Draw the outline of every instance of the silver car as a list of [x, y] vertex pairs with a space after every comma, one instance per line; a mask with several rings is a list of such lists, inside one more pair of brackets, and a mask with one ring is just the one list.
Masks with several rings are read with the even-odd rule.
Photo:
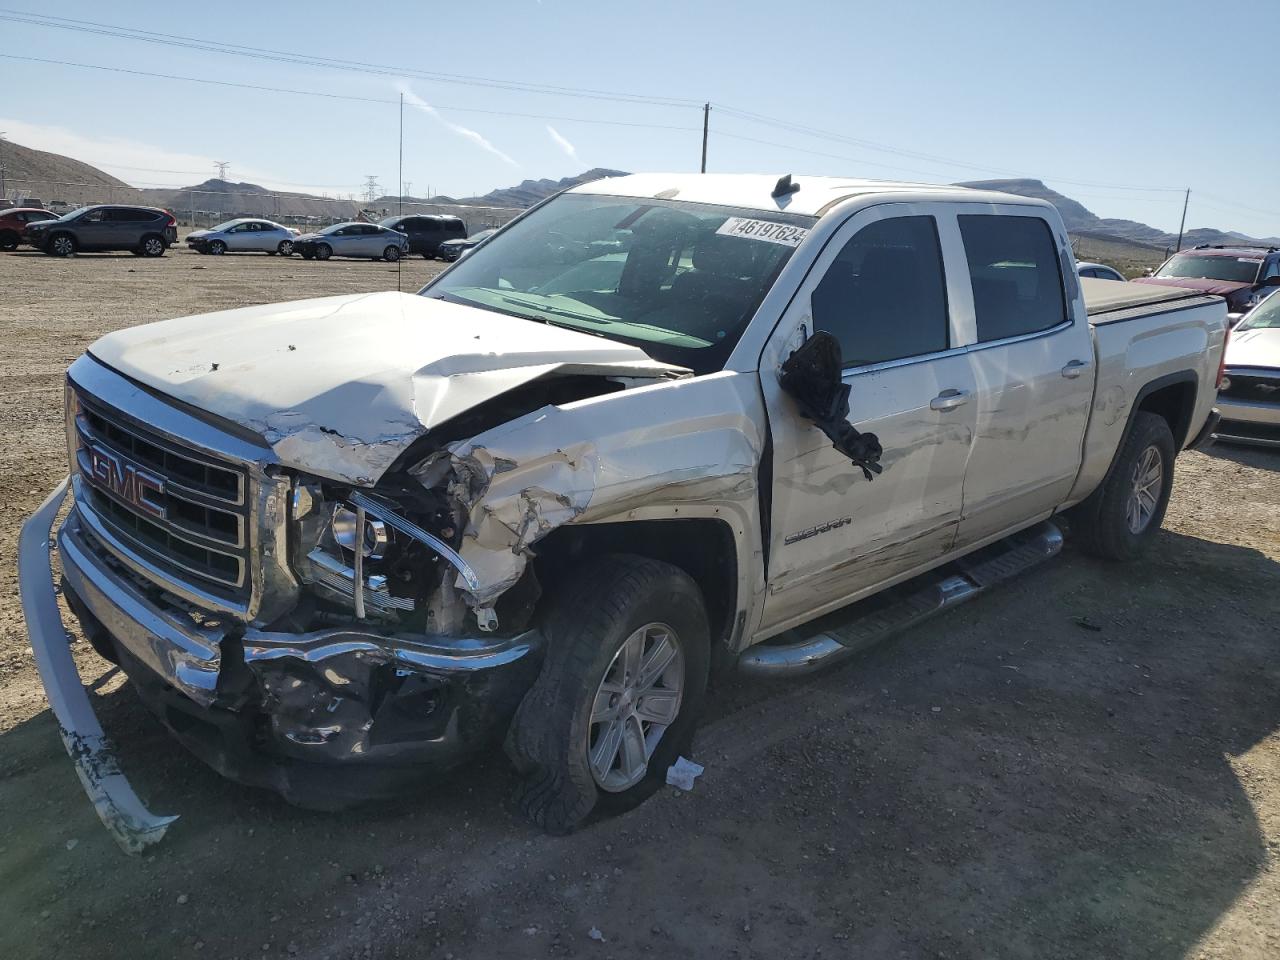
[[409, 251], [409, 236], [376, 224], [364, 222], [347, 222], [333, 225], [318, 232], [303, 235], [295, 239], [293, 249], [305, 259], [326, 260], [333, 256], [395, 261]]
[[1246, 314], [1231, 333], [1225, 355], [1224, 370], [1217, 406], [1222, 419], [1214, 435], [1221, 440], [1280, 447], [1280, 294], [1272, 294]]
[[1120, 272], [1105, 264], [1090, 262], [1077, 262], [1077, 271], [1079, 276], [1084, 277], [1124, 282], [1126, 279]]
[[195, 230], [185, 238], [188, 246], [197, 252], [218, 255], [228, 252], [257, 251], [288, 256], [292, 253], [293, 244], [298, 236], [298, 231], [268, 220], [251, 218], [240, 218], [225, 222], [206, 230]]

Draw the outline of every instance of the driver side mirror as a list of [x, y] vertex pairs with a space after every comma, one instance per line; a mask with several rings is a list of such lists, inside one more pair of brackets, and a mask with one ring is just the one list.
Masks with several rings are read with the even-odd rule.
[[862, 433], [848, 420], [850, 385], [842, 382], [843, 363], [840, 342], [827, 331], [816, 331], [782, 363], [779, 379], [780, 388], [796, 401], [803, 416], [813, 422], [832, 442], [835, 449], [849, 457], [852, 463], [860, 468], [868, 481], [883, 470], [879, 462], [883, 450], [875, 434]]
[[1276, 274], [1265, 278], [1261, 283], [1262, 286], [1269, 287], [1273, 287], [1280, 286], [1280, 274]]

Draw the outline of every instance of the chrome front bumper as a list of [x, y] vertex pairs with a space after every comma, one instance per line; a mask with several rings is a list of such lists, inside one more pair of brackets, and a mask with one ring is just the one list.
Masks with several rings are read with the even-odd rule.
[[[175, 703], [191, 714], [228, 717], [247, 702], [270, 719], [274, 748], [292, 770], [298, 764], [417, 764], [452, 761], [502, 725], [532, 679], [542, 642], [536, 630], [513, 637], [403, 637], [347, 626], [305, 633], [270, 632], [243, 626], [239, 621], [207, 619], [156, 603], [141, 584], [111, 565], [88, 541], [77, 509], [71, 510], [57, 537], [64, 580], [76, 613], [111, 635], [145, 701]], [[135, 853], [160, 840], [173, 817], [155, 817], [145, 808], [117, 767], [70, 654], [50, 569], [53, 524], [68, 487], [64, 480], [23, 527], [19, 547], [19, 584], [33, 652], [65, 744], [83, 784], [108, 830], [126, 852]], [[414, 726], [417, 738], [394, 725], [403, 720], [403, 710], [373, 714], [371, 690], [385, 687], [388, 676], [409, 703], [422, 704], [424, 695], [439, 712], [431, 729]], [[295, 786], [277, 770], [235, 762], [180, 739], [227, 776], [275, 789], [297, 801]], [[236, 650], [237, 693], [221, 689], [224, 649]], [[378, 691], [384, 705], [401, 694]]]

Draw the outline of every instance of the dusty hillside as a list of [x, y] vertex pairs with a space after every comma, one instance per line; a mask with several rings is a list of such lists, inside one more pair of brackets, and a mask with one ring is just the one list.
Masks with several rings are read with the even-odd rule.
[[137, 202], [140, 198], [139, 192], [124, 182], [86, 163], [54, 153], [32, 149], [6, 140], [2, 147], [5, 171], [4, 195], [15, 201], [29, 197], [37, 197], [47, 202], [59, 199], [74, 204], [128, 200]]

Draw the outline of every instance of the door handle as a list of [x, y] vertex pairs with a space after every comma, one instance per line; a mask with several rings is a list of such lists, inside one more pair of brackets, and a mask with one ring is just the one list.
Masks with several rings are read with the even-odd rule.
[[944, 391], [930, 401], [930, 409], [938, 411], [945, 411], [954, 409], [966, 403], [969, 398], [969, 392], [955, 389], [949, 389]]
[[1061, 374], [1064, 378], [1071, 379], [1078, 378], [1089, 365], [1088, 361], [1072, 360], [1065, 365], [1061, 370]]

